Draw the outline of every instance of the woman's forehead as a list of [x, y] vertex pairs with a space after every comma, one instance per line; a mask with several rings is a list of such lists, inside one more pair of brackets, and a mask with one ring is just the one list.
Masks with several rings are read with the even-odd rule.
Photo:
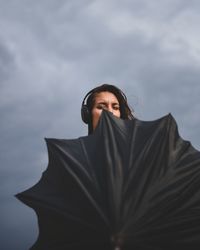
[[95, 102], [99, 101], [97, 102], [101, 101], [112, 102], [119, 103], [117, 97], [112, 93], [108, 91], [101, 91], [103, 92], [95, 93], [95, 98], [94, 96]]

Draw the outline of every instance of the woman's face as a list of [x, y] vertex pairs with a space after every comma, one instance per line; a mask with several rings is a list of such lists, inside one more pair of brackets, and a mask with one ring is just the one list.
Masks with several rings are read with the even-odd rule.
[[94, 104], [91, 112], [92, 116], [92, 124], [93, 130], [95, 130], [102, 112], [102, 110], [106, 110], [112, 112], [114, 116], [120, 117], [120, 108], [119, 103], [116, 97], [113, 93], [107, 91], [103, 91], [103, 92], [98, 93], [95, 95]]

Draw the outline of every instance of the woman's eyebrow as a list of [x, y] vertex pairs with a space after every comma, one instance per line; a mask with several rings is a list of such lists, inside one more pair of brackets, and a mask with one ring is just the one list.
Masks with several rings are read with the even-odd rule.
[[[97, 100], [97, 104], [106, 104], [110, 102], [107, 101], [102, 101], [104, 100], [100, 101], [102, 100], [98, 101]], [[120, 105], [119, 104], [118, 102], [112, 102], [112, 104], [116, 105]]]
[[109, 102], [103, 101], [97, 101], [97, 104], [107, 104]]

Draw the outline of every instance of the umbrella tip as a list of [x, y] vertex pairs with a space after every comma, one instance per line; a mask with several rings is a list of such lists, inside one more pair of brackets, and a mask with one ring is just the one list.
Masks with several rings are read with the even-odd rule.
[[122, 248], [121, 247], [122, 243], [122, 239], [123, 238], [119, 237], [119, 235], [117, 236], [113, 236], [111, 237], [111, 241], [113, 245], [113, 250], [121, 250]]

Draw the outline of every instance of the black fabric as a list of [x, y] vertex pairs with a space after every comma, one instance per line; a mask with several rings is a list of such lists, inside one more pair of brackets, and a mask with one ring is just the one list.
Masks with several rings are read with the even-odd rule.
[[98, 126], [92, 135], [73, 140], [57, 139], [46, 139], [49, 157], [48, 167], [37, 184], [31, 188], [17, 195], [20, 200], [35, 210], [38, 216], [39, 236], [31, 250], [57, 250], [100, 249], [109, 250], [118, 248], [122, 250], [178, 250], [200, 250], [200, 152], [193, 148], [190, 142], [184, 140], [179, 136], [175, 120], [170, 114], [155, 121], [122, 120], [103, 110]]

